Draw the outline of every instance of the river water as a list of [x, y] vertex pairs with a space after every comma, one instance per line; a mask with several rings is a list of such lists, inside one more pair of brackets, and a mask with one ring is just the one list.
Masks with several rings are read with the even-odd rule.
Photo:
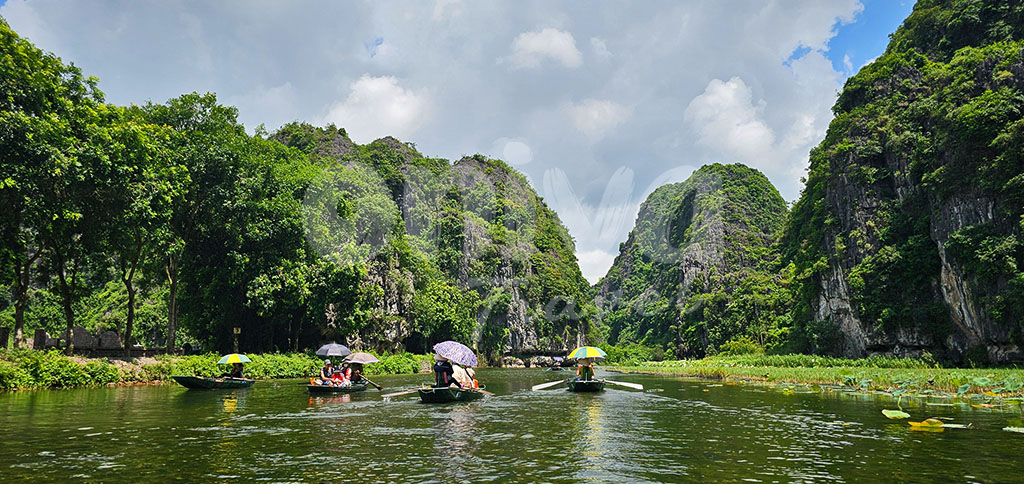
[[[726, 385], [713, 381], [636, 375], [598, 374], [645, 385], [645, 392], [610, 386], [599, 394], [573, 394], [561, 387], [533, 392], [528, 387], [557, 378], [558, 373], [539, 370], [481, 369], [477, 378], [497, 395], [476, 402], [439, 405], [420, 404], [415, 395], [384, 401], [375, 389], [350, 396], [310, 397], [300, 380], [259, 382], [244, 391], [190, 390], [174, 385], [0, 393], [0, 482], [14, 482], [546, 482], [1024, 482], [1024, 435], [1001, 431], [1004, 426], [1021, 426], [1021, 407], [986, 409], [950, 403], [902, 405], [917, 421], [932, 416], [974, 426], [966, 430], [949, 429], [939, 433], [911, 431], [906, 423], [888, 420], [879, 412], [896, 404], [888, 397], [804, 388], [791, 390], [755, 385]], [[390, 392], [416, 387], [425, 375], [376, 378]]]

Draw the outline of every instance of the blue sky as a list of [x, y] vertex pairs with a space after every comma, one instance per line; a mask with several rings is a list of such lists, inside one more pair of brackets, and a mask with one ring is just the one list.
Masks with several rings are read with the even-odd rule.
[[[851, 75], [867, 62], [883, 53], [889, 41], [889, 34], [895, 31], [912, 10], [914, 2], [907, 0], [860, 0], [865, 9], [856, 16], [855, 22], [840, 26], [836, 35], [829, 43], [828, 57], [836, 70]], [[853, 68], [852, 72], [847, 69], [844, 60], [847, 55]]]
[[425, 0], [323, 2], [316, 0], [223, 0], [215, 2], [133, 1], [0, 0], [0, 13], [20, 35], [98, 77], [107, 101], [118, 104], [159, 102], [193, 91], [216, 93], [220, 102], [239, 108], [239, 118], [250, 131], [262, 123], [271, 131], [292, 120], [343, 126], [358, 144], [389, 135], [415, 143], [423, 154], [454, 160], [477, 153], [505, 160], [524, 174], [570, 229], [584, 275], [593, 282], [604, 275], [632, 227], [639, 206], [656, 186], [684, 180], [702, 164], [741, 162], [764, 172], [788, 202], [798, 199], [810, 149], [820, 143], [832, 117], [831, 108], [846, 78], [885, 49], [889, 36], [913, 8], [910, 0], [655, 0], [596, 2]]

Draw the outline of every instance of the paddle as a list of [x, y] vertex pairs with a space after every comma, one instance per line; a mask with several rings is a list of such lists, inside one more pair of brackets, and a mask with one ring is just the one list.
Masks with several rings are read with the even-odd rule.
[[416, 393], [418, 392], [418, 389], [412, 389], [414, 390], [410, 390], [399, 392], [382, 395], [382, 398], [388, 398]]
[[536, 385], [531, 388], [531, 390], [535, 391], [552, 387], [558, 384], [565, 382], [567, 380], [557, 380], [550, 382]]
[[375, 387], [378, 391], [382, 390], [383, 387], [380, 385], [365, 377], [366, 376], [361, 376], [361, 378], [369, 383]]
[[495, 394], [481, 389], [474, 389], [474, 390], [487, 396], [495, 396]]
[[643, 386], [640, 384], [621, 382], [609, 380], [605, 380], [607, 384], [608, 383], [627, 387], [639, 390], [643, 390]]

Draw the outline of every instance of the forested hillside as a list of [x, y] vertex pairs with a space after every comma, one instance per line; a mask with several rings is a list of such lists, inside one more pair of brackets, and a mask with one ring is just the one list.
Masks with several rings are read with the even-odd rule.
[[354, 144], [341, 128], [290, 124], [271, 134], [259, 128], [250, 136], [238, 122], [236, 109], [219, 104], [214, 94], [189, 93], [161, 104], [118, 106], [105, 103], [96, 79], [29, 44], [0, 20], [0, 244], [0, 281], [11, 289], [0, 302], [0, 324], [14, 328], [18, 345], [37, 327], [56, 335], [76, 328], [117, 330], [126, 346], [195, 343], [207, 349], [230, 349], [233, 328], [240, 328], [243, 351], [301, 350], [332, 340], [370, 349], [423, 351], [439, 340], [454, 339], [473, 345], [484, 353], [565, 351], [588, 331], [590, 308], [569, 233], [521, 175], [500, 161], [477, 155], [454, 162], [422, 156], [413, 145], [387, 137], [364, 146]]
[[597, 300], [608, 342], [615, 344], [637, 343], [660, 346], [680, 356], [703, 356], [729, 342], [754, 342], [762, 346], [775, 347], [784, 342], [790, 298], [785, 291], [789, 272], [780, 269], [776, 241], [787, 214], [787, 205], [763, 173], [740, 164], [726, 165], [715, 164], [702, 167], [684, 182], [660, 187], [641, 205], [636, 224], [608, 273], [596, 286]]
[[799, 291], [795, 313], [797, 345], [801, 350], [861, 356], [875, 352], [911, 356], [929, 353], [950, 361], [999, 362], [1023, 360], [1024, 324], [1024, 119], [1024, 6], [1019, 2], [964, 0], [922, 0], [894, 36], [885, 54], [850, 78], [834, 107], [835, 117], [823, 142], [811, 152], [807, 185], [789, 220], [784, 241], [784, 255], [795, 261]]

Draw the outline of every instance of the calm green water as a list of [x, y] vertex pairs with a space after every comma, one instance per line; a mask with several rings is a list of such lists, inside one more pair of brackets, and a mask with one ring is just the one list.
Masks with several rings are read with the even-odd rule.
[[[906, 423], [886, 420], [879, 411], [893, 407], [891, 400], [869, 396], [790, 392], [759, 386], [732, 386], [706, 381], [662, 377], [614, 375], [615, 379], [641, 383], [655, 391], [609, 390], [599, 394], [573, 394], [557, 388], [531, 393], [529, 386], [554, 379], [553, 373], [536, 370], [481, 370], [477, 377], [499, 396], [472, 403], [424, 405], [414, 396], [385, 401], [373, 390], [347, 397], [310, 397], [299, 381], [260, 382], [243, 391], [195, 391], [172, 385], [102, 389], [0, 393], [0, 482], [225, 482], [708, 482], [1024, 482], [1024, 435], [1001, 431], [1005, 425], [1021, 425], [1020, 407], [994, 410], [957, 406], [903, 407], [917, 419], [932, 416], [951, 418], [950, 422], [971, 423], [977, 428], [936, 433], [911, 432]], [[420, 384], [424, 376], [380, 377], [387, 393]]]

